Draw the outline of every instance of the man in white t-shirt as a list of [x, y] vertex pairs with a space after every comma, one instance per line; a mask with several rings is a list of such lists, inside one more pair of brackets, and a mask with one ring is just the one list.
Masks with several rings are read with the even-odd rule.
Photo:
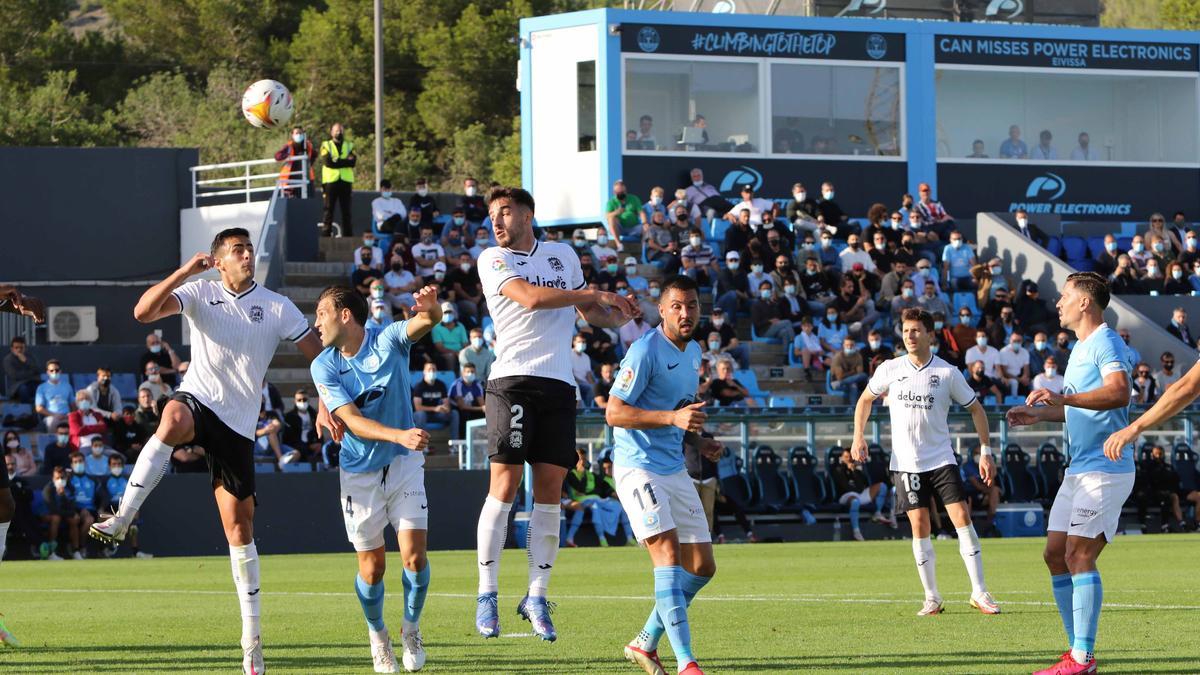
[[356, 267], [363, 264], [362, 261], [364, 249], [370, 248], [371, 252], [371, 256], [370, 267], [377, 270], [382, 270], [384, 257], [381, 249], [377, 244], [377, 239], [373, 232], [368, 232], [363, 235], [363, 248], [356, 248], [354, 254], [354, 263]]
[[393, 195], [391, 181], [383, 178], [380, 182], [381, 195], [372, 201], [371, 208], [376, 227], [380, 232], [401, 234], [406, 233], [405, 222], [407, 215], [407, 210], [404, 202]]
[[1062, 375], [1058, 373], [1057, 360], [1052, 356], [1048, 356], [1043, 363], [1043, 371], [1037, 374], [1032, 381], [1032, 386], [1034, 390], [1045, 389], [1055, 394], [1061, 394], [1064, 386], [1064, 380]]
[[439, 262], [445, 263], [446, 253], [442, 245], [435, 240], [432, 225], [421, 225], [419, 229], [420, 240], [412, 245], [411, 250], [417, 269], [417, 276], [428, 277], [433, 274], [435, 264]]
[[586, 339], [580, 335], [576, 335], [573, 339], [571, 355], [572, 367], [572, 373], [579, 390], [579, 398], [581, 402], [581, 407], [590, 407], [592, 402], [595, 379], [590, 358], [586, 353]]
[[735, 205], [724, 217], [732, 223], [736, 223], [740, 217], [740, 212], [745, 210], [750, 212], [750, 225], [755, 228], [762, 224], [762, 215], [764, 211], [771, 212], [773, 216], [777, 214], [777, 206], [770, 200], [754, 197], [754, 185], [747, 184], [742, 186], [741, 191], [742, 201]]
[[403, 262], [399, 256], [394, 256], [391, 262], [391, 268], [384, 276], [383, 280], [387, 293], [386, 298], [390, 304], [392, 311], [399, 310], [407, 310], [415, 304], [415, 298], [414, 294], [421, 286], [422, 281], [411, 272], [403, 267]]
[[[242, 612], [243, 673], [264, 673], [260, 632], [259, 560], [253, 537], [255, 499], [254, 441], [265, 373], [281, 340], [293, 341], [309, 362], [320, 354], [323, 346], [294, 302], [254, 282], [254, 249], [247, 231], [238, 227], [217, 233], [209, 253], [197, 253], [176, 272], [144, 293], [134, 310], [134, 317], [144, 324], [182, 313], [191, 327], [192, 361], [181, 385], [163, 409], [157, 429], [138, 456], [117, 514], [91, 527], [90, 535], [107, 543], [121, 542], [140, 507], [167, 470], [174, 446], [185, 444], [203, 447], [221, 520], [229, 544], [235, 586]], [[341, 438], [341, 426], [332, 429], [328, 413], [322, 401], [317, 420], [318, 430], [329, 427], [335, 439]], [[215, 267], [220, 272], [220, 281], [187, 279]]]
[[478, 262], [481, 285], [496, 332], [496, 355], [487, 384], [485, 400], [491, 473], [489, 494], [481, 510], [477, 533], [477, 556], [479, 579], [475, 628], [485, 638], [500, 636], [497, 600], [499, 566], [510, 511], [527, 462], [532, 466], [533, 507], [529, 518], [527, 547], [529, 570], [528, 594], [518, 605], [518, 614], [529, 620], [534, 634], [547, 642], [557, 639], [545, 594], [559, 546], [561, 488], [568, 470], [576, 467], [575, 437], [576, 389], [570, 350], [577, 316], [600, 328], [617, 328], [640, 313], [635, 301], [614, 293], [588, 290], [578, 256], [568, 244], [536, 241], [533, 232], [534, 199], [521, 188], [495, 188], [486, 199], [498, 246], [485, 249]]
[[1028, 388], [1031, 382], [1029, 370], [1030, 357], [1028, 352], [1023, 346], [1023, 335], [1018, 331], [1014, 331], [1009, 337], [1009, 345], [998, 352], [999, 380], [1008, 387], [1009, 395], [1017, 395], [1020, 387]]
[[1000, 362], [998, 350], [988, 346], [987, 332], [981, 328], [976, 331], [976, 344], [967, 350], [964, 361], [969, 364], [980, 360], [984, 365], [984, 375], [993, 379], [999, 379], [998, 366]]
[[918, 616], [941, 614], [943, 602], [936, 583], [935, 555], [930, 535], [930, 509], [934, 504], [935, 492], [957, 529], [960, 552], [972, 584], [971, 606], [988, 615], [1001, 612], [984, 583], [979, 538], [973, 527], [964, 485], [953, 450], [946, 420], [952, 403], [968, 408], [981, 443], [980, 478], [989, 486], [995, 481], [995, 468], [990, 452], [987, 414], [959, 369], [931, 353], [934, 326], [932, 316], [919, 308], [909, 308], [902, 313], [902, 337], [907, 354], [880, 364], [860, 397], [855, 411], [852, 453], [854, 460], [864, 462], [868, 456], [864, 433], [874, 400], [885, 395], [892, 433], [891, 467], [896, 493], [895, 513], [907, 513], [913, 532], [913, 552], [926, 597]]

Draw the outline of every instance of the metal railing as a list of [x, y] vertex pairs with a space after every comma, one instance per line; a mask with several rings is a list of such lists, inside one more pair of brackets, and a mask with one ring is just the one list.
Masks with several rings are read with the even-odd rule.
[[13, 338], [19, 336], [24, 337], [29, 346], [34, 346], [38, 343], [33, 318], [5, 312], [0, 314], [0, 344], [8, 346]]
[[[308, 198], [308, 156], [300, 156], [290, 161], [300, 161], [300, 169], [285, 172], [277, 168], [283, 163], [274, 159], [265, 159], [196, 166], [190, 168], [192, 180], [192, 207], [196, 208], [202, 199], [243, 195], [246, 203], [253, 201], [251, 196], [283, 189], [299, 189], [301, 198]], [[266, 166], [276, 167], [268, 173], [251, 173], [252, 168]], [[236, 184], [240, 187], [222, 189], [210, 188]], [[213, 174], [217, 177], [201, 177]], [[242, 175], [226, 175], [238, 173]]]

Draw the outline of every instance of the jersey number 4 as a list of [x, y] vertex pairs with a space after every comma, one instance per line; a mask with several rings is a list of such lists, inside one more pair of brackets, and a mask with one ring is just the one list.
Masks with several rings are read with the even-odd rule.
[[[658, 502], [651, 483], [647, 482], [642, 488], [651, 501], [652, 505], [657, 505]], [[641, 493], [638, 489], [633, 490], [633, 496], [638, 500], [640, 510], [645, 510], [645, 505]]]
[[346, 503], [345, 514], [353, 516], [352, 496], [346, 496]]

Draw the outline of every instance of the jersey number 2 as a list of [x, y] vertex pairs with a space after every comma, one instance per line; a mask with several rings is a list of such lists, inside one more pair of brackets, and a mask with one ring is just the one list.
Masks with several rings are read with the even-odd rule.
[[513, 404], [510, 409], [511, 416], [510, 423], [510, 428], [514, 430], [519, 430], [523, 429], [522, 421], [524, 412], [523, 410], [523, 406], [519, 404]]

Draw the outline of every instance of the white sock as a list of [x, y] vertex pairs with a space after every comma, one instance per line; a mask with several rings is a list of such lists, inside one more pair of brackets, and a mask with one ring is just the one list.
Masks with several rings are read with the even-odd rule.
[[9, 522], [0, 523], [0, 561], [4, 560], [3, 559], [6, 548], [6, 539], [10, 524]]
[[502, 502], [489, 495], [486, 499], [481, 511], [477, 528], [477, 559], [479, 566], [479, 594], [498, 592], [498, 578], [501, 554], [506, 540], [508, 519], [513, 504]]
[[1071, 657], [1076, 663], [1081, 665], [1086, 664], [1094, 657], [1093, 653], [1078, 649], [1072, 648], [1071, 651]]
[[529, 523], [527, 547], [527, 554], [529, 562], [529, 596], [534, 597], [545, 597], [551, 573], [559, 548], [560, 517], [561, 509], [559, 504], [535, 504]]
[[368, 627], [369, 640], [372, 646], [381, 645], [385, 644], [391, 639], [386, 628], [377, 632]]
[[937, 586], [936, 575], [936, 556], [930, 537], [920, 538], [914, 538], [912, 543], [913, 553], [917, 566], [918, 573], [925, 592], [926, 599], [941, 599]]
[[260, 635], [260, 601], [259, 562], [256, 545], [252, 542], [245, 546], [230, 545], [230, 554], [233, 578], [240, 604], [242, 619], [242, 643], [247, 644]]
[[166, 444], [153, 435], [144, 446], [137, 459], [130, 475], [127, 487], [118, 510], [118, 516], [125, 520], [130, 520], [140, 509], [145, 500], [155, 488], [168, 469], [173, 447]]
[[965, 527], [956, 528], [959, 544], [960, 554], [966, 567], [973, 589], [973, 594], [987, 593], [987, 589], [984, 580], [980, 541], [973, 525], [969, 525]]

